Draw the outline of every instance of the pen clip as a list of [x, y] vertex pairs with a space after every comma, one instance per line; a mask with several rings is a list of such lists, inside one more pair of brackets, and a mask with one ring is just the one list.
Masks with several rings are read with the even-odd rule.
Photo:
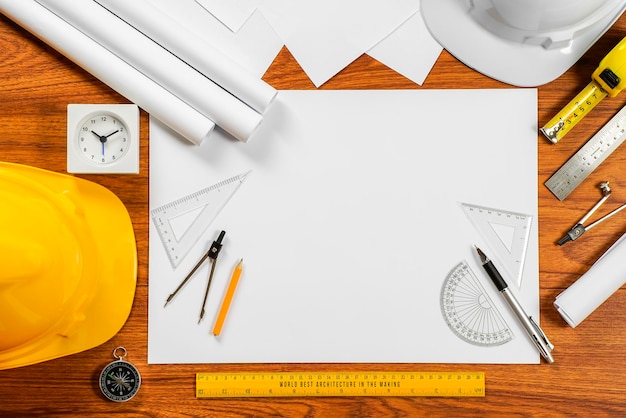
[[544, 342], [549, 349], [550, 353], [554, 349], [554, 345], [550, 342], [544, 332], [534, 320], [531, 315], [530, 317], [529, 315], [529, 320], [536, 332], [539, 336]]

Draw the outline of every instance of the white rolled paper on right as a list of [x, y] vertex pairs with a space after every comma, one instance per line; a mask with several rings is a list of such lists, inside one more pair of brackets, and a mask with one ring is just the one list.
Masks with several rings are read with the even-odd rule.
[[572, 327], [576, 327], [626, 282], [626, 234], [624, 234], [594, 263], [590, 269], [568, 288], [556, 297], [554, 305], [565, 321]]

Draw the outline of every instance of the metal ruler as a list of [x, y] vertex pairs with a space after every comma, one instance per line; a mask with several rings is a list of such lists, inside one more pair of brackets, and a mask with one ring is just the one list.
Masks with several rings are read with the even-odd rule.
[[[169, 203], [151, 210], [151, 217], [173, 267], [177, 267], [229, 200], [250, 172], [247, 172], [227, 179]], [[187, 216], [192, 216], [192, 221], [184, 224], [184, 228], [175, 228], [176, 221]], [[182, 229], [182, 231], [177, 233], [177, 229]]]
[[547, 180], [545, 184], [548, 188], [559, 200], [563, 200], [597, 167], [616, 149], [623, 143], [626, 138], [626, 105], [601, 129], [580, 148], [575, 155], [570, 158], [564, 165]]
[[466, 262], [462, 261], [450, 271], [443, 284], [440, 302], [443, 316], [450, 329], [460, 338], [469, 343], [480, 346], [493, 346], [503, 344], [513, 339], [514, 335], [499, 312], [496, 308], [478, 279]]
[[196, 398], [270, 397], [324, 397], [355, 396], [454, 397], [485, 397], [485, 379], [484, 372], [384, 372], [380, 371], [366, 372], [332, 372], [285, 372], [229, 373], [196, 373]]

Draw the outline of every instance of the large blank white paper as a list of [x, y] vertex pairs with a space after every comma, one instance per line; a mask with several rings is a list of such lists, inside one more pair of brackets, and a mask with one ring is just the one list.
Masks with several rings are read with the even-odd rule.
[[[281, 91], [259, 130], [247, 145], [214, 134], [200, 147], [189, 146], [154, 120], [151, 124], [150, 165], [150, 207], [154, 208], [248, 170], [253, 170], [178, 269], [173, 270], [152, 222], [150, 232], [149, 323], [149, 363], [358, 362], [539, 363], [539, 355], [478, 264], [473, 244], [488, 251], [493, 243], [483, 241], [459, 205], [463, 202], [524, 213], [533, 217], [522, 286], [513, 290], [529, 314], [538, 319], [537, 188], [537, 94], [535, 89], [502, 89], [498, 90], [315, 91]], [[449, 329], [440, 310], [441, 286], [452, 268], [465, 259], [516, 337], [500, 346], [483, 347], [464, 342]], [[205, 319], [197, 324], [209, 268], [206, 264], [165, 308], [165, 300], [222, 230], [227, 231], [209, 294]], [[232, 270], [241, 257], [245, 267], [220, 338], [210, 332]]]

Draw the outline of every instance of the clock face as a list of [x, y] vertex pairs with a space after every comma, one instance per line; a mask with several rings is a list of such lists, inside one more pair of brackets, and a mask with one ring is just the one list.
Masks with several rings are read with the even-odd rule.
[[139, 147], [140, 143], [139, 130], [139, 108], [133, 104], [69, 104], [67, 110], [67, 169], [69, 173], [114, 173], [135, 174], [139, 173]]
[[107, 365], [102, 371], [100, 377], [100, 388], [103, 394], [109, 399], [116, 402], [123, 402], [127, 401], [136, 395], [139, 389], [141, 382], [141, 378], [137, 369], [129, 362], [122, 360], [118, 360]]
[[113, 164], [122, 159], [123, 159], [129, 148], [133, 139], [124, 121], [112, 113], [102, 112], [86, 116], [78, 127], [77, 147], [81, 155], [94, 164], [102, 165]]

